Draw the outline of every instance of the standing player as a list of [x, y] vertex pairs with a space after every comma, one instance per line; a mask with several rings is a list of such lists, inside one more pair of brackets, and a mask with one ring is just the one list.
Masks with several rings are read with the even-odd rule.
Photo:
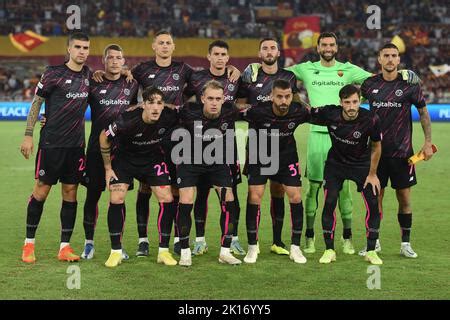
[[60, 181], [62, 185], [62, 205], [60, 213], [61, 223], [61, 241], [58, 259], [62, 261], [77, 261], [80, 257], [74, 254], [69, 243], [75, 223], [77, 206], [77, 190], [85, 164], [84, 149], [85, 144], [84, 119], [88, 96], [91, 72], [88, 67], [84, 65], [89, 54], [89, 39], [86, 34], [78, 32], [70, 35], [68, 39], [68, 48], [69, 60], [61, 65], [48, 67], [42, 76], [37, 88], [27, 119], [27, 125], [24, 139], [21, 145], [21, 152], [27, 160], [33, 152], [33, 131], [42, 104], [45, 100], [46, 124], [41, 130], [36, 162], [35, 178], [36, 182], [31, 196], [28, 202], [25, 245], [23, 246], [22, 261], [33, 264], [36, 260], [34, 251], [35, 245], [35, 235], [43, 210], [44, 203], [53, 185]]
[[[213, 185], [220, 197], [221, 205], [221, 216], [220, 221], [222, 232], [219, 262], [235, 265], [242, 263], [229, 252], [234, 229], [235, 205], [232, 189], [232, 175], [229, 164], [234, 163], [234, 157], [228, 157], [229, 150], [234, 151], [234, 123], [240, 111], [232, 104], [224, 103], [224, 89], [221, 83], [212, 79], [204, 85], [203, 92], [201, 99], [202, 105], [188, 103], [179, 110], [179, 116], [186, 136], [180, 144], [184, 145], [184, 139], [188, 139], [188, 150], [182, 149], [183, 153], [180, 163], [177, 167], [177, 186], [180, 191], [180, 200], [177, 221], [180, 234], [181, 256], [179, 264], [183, 266], [188, 266], [192, 265], [191, 251], [189, 247], [189, 235], [192, 223], [191, 214], [195, 188], [198, 184], [200, 178], [207, 178], [209, 184]], [[174, 157], [179, 148], [177, 144], [172, 152]], [[173, 135], [171, 139], [177, 139]]]
[[335, 210], [339, 193], [345, 180], [353, 180], [362, 194], [366, 208], [367, 254], [365, 259], [372, 264], [381, 265], [382, 263], [375, 250], [376, 240], [379, 234], [380, 216], [377, 199], [380, 189], [380, 183], [377, 176], [377, 167], [381, 154], [381, 139], [380, 122], [378, 116], [365, 109], [360, 109], [360, 92], [358, 88], [352, 85], [346, 85], [339, 92], [341, 106], [331, 105], [311, 109], [311, 123], [327, 126], [332, 143], [326, 161], [324, 175], [324, 205], [322, 217], [323, 232], [326, 249], [319, 262], [326, 264], [336, 260], [336, 254], [334, 250], [334, 235], [336, 223], [336, 217]]
[[[100, 146], [105, 170], [106, 186], [111, 192], [108, 214], [108, 224], [112, 249], [109, 257], [105, 264], [108, 267], [115, 267], [122, 262], [122, 248], [121, 241], [125, 218], [124, 203], [127, 191], [134, 178], [149, 185], [159, 201], [160, 209], [158, 217], [159, 249], [157, 262], [172, 266], [177, 264], [168, 250], [172, 223], [176, 211], [176, 207], [170, 189], [170, 177], [161, 144], [163, 138], [177, 122], [176, 112], [168, 108], [164, 108], [164, 94], [158, 88], [146, 88], [143, 92], [143, 106], [132, 108], [123, 113], [100, 134]], [[117, 148], [114, 152], [114, 160], [111, 159], [111, 138], [117, 142]]]
[[[348, 84], [360, 84], [372, 74], [348, 62], [344, 63], [340, 62], [335, 59], [338, 52], [337, 38], [335, 34], [330, 32], [324, 32], [318, 37], [317, 51], [320, 56], [320, 61], [314, 62], [309, 61], [292, 66], [286, 69], [294, 72], [297, 80], [302, 81], [308, 94], [310, 105], [317, 107], [330, 104], [339, 104], [339, 89]], [[322, 184], [325, 161], [331, 143], [326, 127], [311, 124], [307, 148], [307, 156], [306, 175], [309, 181], [309, 187], [306, 194], [305, 207], [307, 221], [305, 253], [315, 253], [314, 236], [314, 225], [315, 217], [318, 206], [318, 194]], [[351, 225], [353, 208], [349, 182], [343, 184], [338, 203], [343, 225], [343, 253], [354, 254], [355, 250], [351, 241]], [[421, 81], [412, 71], [402, 70], [402, 78], [410, 83]], [[253, 64], [251, 68], [247, 68], [243, 75], [244, 78], [250, 78], [253, 69], [258, 69], [257, 65]], [[255, 78], [256, 74], [253, 70], [253, 77], [252, 82]]]
[[[295, 76], [291, 71], [280, 69], [277, 62], [280, 55], [280, 50], [279, 45], [275, 39], [271, 38], [265, 38], [260, 41], [259, 51], [258, 55], [261, 60], [262, 68], [258, 70], [255, 82], [246, 83], [242, 83], [239, 93], [239, 102], [245, 102], [252, 105], [256, 105], [261, 102], [266, 102], [270, 101], [273, 82], [278, 79], [283, 79], [289, 82], [291, 86], [294, 96], [298, 91]], [[273, 231], [273, 243], [271, 247], [271, 252], [282, 255], [289, 255], [289, 251], [285, 250], [285, 244], [282, 242], [281, 237], [285, 209], [284, 204], [284, 189], [282, 185], [275, 181], [271, 180], [270, 184], [271, 202], [271, 212]], [[251, 122], [248, 129], [252, 128]], [[244, 166], [244, 174], [246, 170]]]
[[[197, 103], [201, 102], [202, 88], [209, 80], [215, 80], [221, 83], [224, 88], [224, 98], [225, 102], [234, 102], [237, 97], [240, 81], [233, 82], [228, 78], [227, 71], [227, 64], [229, 60], [229, 47], [227, 43], [221, 40], [216, 40], [209, 44], [207, 59], [210, 61], [210, 68], [194, 72], [185, 90], [184, 94], [188, 97], [195, 96]], [[193, 255], [201, 255], [207, 252], [207, 246], [205, 238], [205, 228], [208, 209], [208, 201], [209, 191], [211, 186], [201, 180], [197, 188], [197, 192], [194, 207], [194, 211], [196, 235], [196, 239], [194, 243]], [[235, 164], [230, 165], [233, 175], [233, 190], [236, 212], [234, 231], [230, 249], [233, 254], [245, 255], [245, 252], [240, 244], [238, 237], [238, 225], [240, 213], [240, 208], [237, 190], [237, 185], [242, 182], [236, 143], [235, 141]]]
[[125, 61], [122, 48], [116, 44], [111, 44], [104, 49], [103, 62], [105, 66], [105, 70], [104, 79], [101, 83], [93, 81], [91, 83], [88, 101], [91, 109], [92, 127], [86, 154], [87, 192], [84, 208], [84, 217], [83, 224], [85, 232], [85, 246], [80, 258], [85, 259], [92, 259], [95, 251], [94, 246], [94, 233], [98, 215], [98, 202], [102, 193], [105, 189], [105, 174], [104, 167], [99, 145], [99, 138], [100, 132], [122, 112], [132, 105], [137, 104], [137, 99], [138, 85], [136, 81], [127, 82], [126, 77], [121, 74]]
[[[190, 79], [193, 71], [191, 67], [185, 63], [172, 60], [172, 56], [175, 49], [175, 45], [172, 36], [168, 31], [163, 30], [158, 32], [153, 40], [152, 47], [155, 53], [155, 59], [141, 63], [132, 69], [132, 74], [142, 88], [155, 87], [162, 91], [165, 96], [165, 103], [180, 106], [183, 104], [183, 91], [186, 84]], [[149, 200], [151, 196], [151, 189], [143, 183], [140, 182], [136, 205], [136, 210], [139, 239], [138, 249], [136, 253], [137, 256], [148, 256], [149, 252], [149, 246], [147, 230], [150, 209], [149, 204]], [[166, 163], [168, 164], [173, 184], [176, 180], [176, 169], [170, 158], [171, 145], [170, 141], [163, 142], [164, 150], [167, 158]], [[175, 188], [175, 185], [171, 185], [175, 203], [178, 203], [178, 192]], [[175, 228], [175, 243], [179, 241], [177, 236], [176, 225]]]
[[[249, 247], [247, 255], [243, 260], [247, 263], [255, 263], [258, 255], [257, 241], [260, 216], [260, 207], [267, 180], [275, 181], [281, 184], [289, 199], [290, 205], [292, 231], [291, 236], [290, 259], [297, 263], [306, 263], [306, 259], [303, 255], [300, 246], [300, 242], [303, 225], [303, 207], [301, 197], [301, 173], [294, 134], [297, 127], [309, 119], [309, 110], [298, 103], [292, 103], [293, 95], [291, 84], [285, 80], [275, 80], [272, 86], [271, 101], [263, 102], [249, 109], [244, 112], [244, 119], [251, 123], [251, 127], [255, 129], [257, 140], [249, 144], [259, 146], [254, 150], [250, 147], [249, 153], [250, 161], [248, 165], [248, 198], [246, 218]], [[274, 136], [280, 137], [276, 140], [278, 150], [277, 161], [279, 165], [276, 173], [268, 175], [263, 174], [264, 167], [269, 167], [274, 164], [263, 165], [260, 158], [264, 153], [260, 149], [265, 138], [267, 154], [273, 158], [276, 153], [271, 147]], [[252, 157], [255, 153], [257, 157], [257, 163], [252, 163]]]
[[[382, 155], [378, 169], [378, 174], [381, 184], [381, 191], [379, 198], [380, 212], [382, 212], [382, 204], [385, 188], [389, 179], [391, 180], [391, 187], [396, 190], [396, 195], [398, 202], [398, 219], [401, 230], [401, 245], [400, 254], [409, 258], [418, 258], [410, 244], [410, 235], [412, 223], [412, 210], [410, 200], [411, 187], [417, 183], [414, 165], [409, 165], [407, 159], [413, 155], [411, 105], [414, 104], [418, 110], [425, 140], [421, 152], [425, 155], [425, 160], [429, 160], [433, 156], [431, 136], [431, 123], [425, 100], [419, 84], [411, 85], [404, 82], [398, 74], [397, 69], [400, 62], [399, 50], [395, 45], [390, 43], [383, 46], [379, 52], [378, 61], [382, 68], [382, 73], [366, 80], [361, 87], [362, 95], [369, 100], [370, 108], [379, 116], [383, 135], [382, 150]], [[359, 254], [364, 255], [366, 250], [362, 250]]]

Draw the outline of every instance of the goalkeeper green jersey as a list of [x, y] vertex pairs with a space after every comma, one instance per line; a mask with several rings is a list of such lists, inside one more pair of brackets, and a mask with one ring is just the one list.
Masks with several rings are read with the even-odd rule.
[[[303, 82], [303, 86], [306, 88], [311, 107], [318, 107], [333, 104], [340, 105], [339, 91], [342, 87], [348, 84], [362, 84], [364, 80], [371, 76], [372, 74], [355, 65], [348, 62], [344, 63], [336, 61], [333, 67], [323, 67], [320, 61], [314, 62], [308, 62], [302, 63], [286, 68], [288, 70], [293, 72], [298, 80]], [[311, 131], [318, 131], [327, 132], [326, 126], [310, 125]]]

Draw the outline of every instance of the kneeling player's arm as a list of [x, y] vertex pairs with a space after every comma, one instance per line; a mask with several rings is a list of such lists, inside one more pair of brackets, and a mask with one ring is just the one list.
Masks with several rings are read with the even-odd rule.
[[111, 144], [105, 132], [105, 130], [102, 130], [99, 137], [100, 149], [104, 164], [105, 170], [109, 170], [112, 168], [111, 165]]
[[371, 161], [370, 166], [369, 175], [376, 175], [377, 171], [378, 164], [381, 156], [381, 149], [382, 151], [381, 145], [381, 141], [371, 141]]

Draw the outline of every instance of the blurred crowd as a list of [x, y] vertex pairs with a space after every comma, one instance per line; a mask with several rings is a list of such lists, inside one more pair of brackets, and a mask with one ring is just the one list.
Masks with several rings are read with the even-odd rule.
[[[442, 77], [435, 77], [428, 66], [449, 63], [448, 58], [450, 53], [448, 0], [407, 0], [403, 1], [383, 0], [376, 1], [381, 10], [381, 30], [369, 30], [366, 26], [366, 21], [370, 14], [365, 11], [370, 2], [337, 0], [295, 0], [291, 1], [273, 0], [146, 0], [98, 0], [94, 1], [52, 0], [18, 0], [14, 1], [0, 0], [0, 34], [4, 35], [31, 30], [46, 36], [56, 36], [66, 34], [67, 7], [74, 4], [79, 5], [81, 12], [81, 28], [92, 36], [125, 37], [152, 37], [159, 29], [168, 29], [177, 37], [224, 38], [253, 38], [274, 37], [281, 39], [286, 17], [312, 14], [321, 16], [321, 31], [335, 31], [339, 38], [340, 51], [338, 57], [339, 61], [349, 61], [373, 72], [379, 72], [375, 54], [379, 47], [395, 35], [400, 35], [405, 42], [406, 52], [402, 57], [403, 67], [416, 71], [424, 81], [424, 87], [430, 102], [450, 102], [450, 98], [448, 90], [450, 82], [448, 74]], [[0, 70], [0, 99], [11, 93], [23, 90], [28, 94], [28, 86], [35, 77], [34, 70], [27, 76], [15, 74], [14, 70]], [[269, 18], [259, 15], [260, 9], [267, 9], [275, 14]], [[303, 59], [318, 59], [317, 55], [312, 52]], [[282, 12], [286, 15], [282, 17], [275, 15]]]

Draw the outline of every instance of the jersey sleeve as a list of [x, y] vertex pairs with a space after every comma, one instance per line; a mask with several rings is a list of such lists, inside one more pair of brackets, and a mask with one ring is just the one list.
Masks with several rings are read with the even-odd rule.
[[351, 83], [354, 84], [362, 84], [365, 80], [373, 75], [373, 74], [355, 65], [351, 64], [350, 73], [351, 71]]
[[132, 75], [135, 80], [139, 83], [141, 83], [141, 76], [142, 78], [141, 71], [141, 64], [137, 64], [139, 65], [134, 66], [131, 70]]
[[368, 92], [369, 88], [369, 84], [367, 79], [365, 80], [364, 80], [360, 88], [361, 92], [361, 95], [364, 99], [368, 99], [369, 97]]
[[382, 136], [380, 122], [380, 118], [374, 113], [373, 112], [373, 117], [372, 119], [373, 123], [371, 132], [370, 137], [371, 141], [377, 142], [382, 140]]
[[49, 68], [48, 67], [42, 75], [40, 80], [37, 85], [36, 90], [36, 95], [37, 95], [44, 98], [48, 98], [56, 86], [56, 84], [59, 79], [59, 78], [56, 74], [56, 70]]
[[310, 113], [310, 123], [317, 125], [319, 125], [326, 126], [330, 124], [331, 116], [332, 109], [336, 107], [337, 106], [331, 105], [327, 105], [329, 106], [319, 107], [315, 107], [311, 108]]
[[116, 138], [122, 132], [126, 130], [126, 123], [122, 113], [116, 119], [116, 120], [109, 124], [105, 129], [105, 133], [108, 139], [108, 140], [112, 140]]
[[297, 85], [297, 80], [295, 74], [293, 74], [291, 78], [289, 80], [293, 95], [294, 93], [295, 95], [298, 91], [299, 92]]
[[286, 68], [286, 70], [293, 72], [296, 78], [296, 80], [303, 81], [303, 76], [304, 70], [303, 72], [304, 63], [300, 63]]
[[136, 105], [138, 102], [138, 96], [139, 86], [136, 80], [135, 82], [134, 80], [131, 92], [131, 97], [130, 104], [132, 105]]
[[412, 104], [414, 104], [418, 109], [422, 108], [426, 106], [426, 101], [421, 88], [420, 85], [416, 84], [418, 85], [414, 85], [412, 93], [410, 99]]
[[239, 86], [237, 94], [237, 98], [248, 98], [249, 90], [249, 88], [250, 84], [246, 83], [243, 80]]
[[193, 72], [194, 74], [194, 69], [189, 65], [188, 64], [184, 63], [183, 69], [184, 69], [183, 71], [185, 75], [186, 82], [190, 82], [192, 78]]

